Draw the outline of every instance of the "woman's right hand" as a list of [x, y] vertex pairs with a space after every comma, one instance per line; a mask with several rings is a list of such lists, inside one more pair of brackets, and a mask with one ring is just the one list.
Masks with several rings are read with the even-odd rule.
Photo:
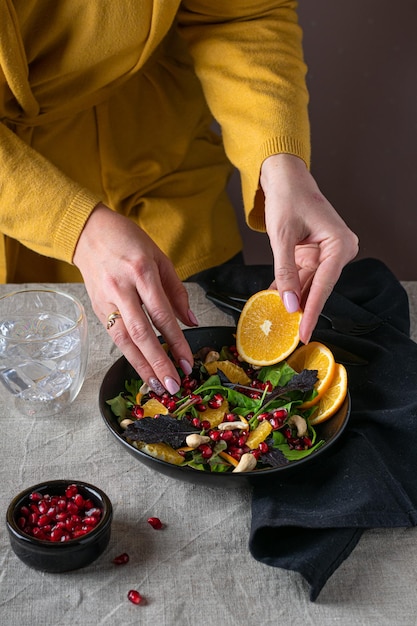
[[103, 204], [99, 204], [92, 212], [81, 234], [72, 260], [82, 274], [95, 314], [105, 327], [112, 312], [119, 311], [121, 316], [108, 330], [113, 340], [140, 376], [159, 396], [165, 389], [172, 395], [179, 389], [180, 378], [174, 365], [161, 345], [151, 325], [150, 320], [164, 338], [175, 361], [187, 375], [191, 372], [194, 357], [178, 323], [178, 319], [188, 326], [197, 326], [198, 322], [189, 307], [188, 295], [171, 262], [144, 231], [129, 219], [111, 210]]

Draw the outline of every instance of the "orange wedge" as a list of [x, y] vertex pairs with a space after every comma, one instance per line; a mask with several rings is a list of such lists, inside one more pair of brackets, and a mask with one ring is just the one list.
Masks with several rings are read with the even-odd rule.
[[249, 434], [246, 441], [246, 445], [251, 449], [256, 449], [262, 441], [263, 441], [269, 436], [273, 429], [271, 424], [268, 420], [264, 420], [253, 430]]
[[222, 361], [215, 361], [208, 363], [204, 365], [207, 371], [210, 375], [215, 374], [219, 369], [223, 372], [232, 383], [244, 385], [248, 385], [251, 381], [250, 377], [246, 373], [243, 368], [236, 364], [230, 361], [224, 360]]
[[153, 417], [159, 414], [168, 414], [168, 409], [160, 402], [156, 398], [151, 398], [143, 404], [142, 408], [144, 409], [144, 417]]
[[215, 428], [223, 421], [225, 413], [229, 412], [229, 402], [225, 398], [219, 408], [208, 408], [202, 415], [202, 419], [209, 422], [211, 428]]
[[238, 320], [236, 336], [236, 347], [242, 359], [251, 364], [259, 366], [271, 365], [284, 360], [288, 355], [292, 353], [299, 343], [299, 326], [303, 312], [287, 313], [277, 290], [268, 289], [256, 293], [247, 300]]
[[184, 459], [177, 451], [167, 444], [161, 443], [146, 444], [142, 442], [133, 442], [133, 445], [142, 451], [153, 457], [167, 462], [176, 465], [181, 465], [184, 461]]
[[334, 415], [341, 407], [345, 399], [347, 392], [347, 388], [348, 382], [346, 369], [342, 364], [336, 363], [334, 375], [330, 385], [327, 390], [320, 399], [317, 406], [317, 411], [315, 412], [310, 420], [310, 425], [315, 425], [325, 421]]
[[312, 400], [304, 402], [300, 408], [308, 408], [318, 403], [320, 399], [329, 387], [332, 381], [336, 368], [335, 360], [330, 349], [322, 343], [313, 341], [300, 347], [288, 357], [287, 362], [289, 366], [299, 373], [304, 369], [317, 370], [318, 381], [315, 386], [317, 394]]

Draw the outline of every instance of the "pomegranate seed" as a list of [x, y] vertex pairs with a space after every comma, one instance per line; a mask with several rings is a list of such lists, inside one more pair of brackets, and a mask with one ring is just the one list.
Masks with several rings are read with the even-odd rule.
[[70, 538], [75, 538], [80, 537], [88, 533], [91, 530], [88, 528], [83, 528], [85, 527], [80, 528], [76, 527], [72, 533], [72, 537]]
[[160, 519], [156, 517], [149, 517], [147, 521], [154, 529], [158, 529], [157, 530], [162, 528], [162, 523]]
[[258, 447], [258, 448], [262, 455], [263, 454], [267, 452], [268, 452], [269, 448], [268, 444], [265, 442], [261, 442]]
[[39, 502], [41, 499], [42, 501], [42, 494], [41, 494], [38, 492], [34, 492], [30, 494], [29, 499], [33, 502]]
[[46, 536], [44, 530], [36, 526], [32, 528], [29, 528], [27, 534], [31, 534], [35, 537], [39, 539], [44, 540], [46, 539]]
[[200, 419], [196, 417], [192, 419], [192, 424], [197, 428], [201, 428], [201, 423]]
[[144, 417], [144, 409], [139, 405], [134, 405], [131, 411], [131, 413], [132, 417], [136, 419], [140, 419]]
[[38, 504], [38, 509], [39, 513], [44, 514], [46, 514], [49, 508], [49, 504], [47, 501], [43, 500], [40, 500]]
[[101, 515], [101, 509], [93, 506], [93, 507], [87, 509], [87, 507], [85, 507], [85, 515], [91, 517], [89, 516], [93, 516], [96, 517]]
[[198, 412], [205, 412], [207, 410], [207, 406], [205, 404], [201, 403], [197, 403], [196, 405], [195, 403], [195, 407]]
[[228, 453], [234, 458], [239, 461], [243, 453], [243, 449], [239, 447], [232, 446], [228, 449]]
[[223, 420], [225, 422], [232, 422], [236, 421], [237, 418], [235, 414], [231, 413], [226, 413]]
[[139, 605], [142, 601], [143, 599], [140, 593], [136, 590], [129, 590], [127, 596], [130, 602], [132, 602], [134, 604]]
[[220, 408], [222, 404], [224, 399], [222, 395], [219, 393], [217, 393], [213, 395], [213, 396], [208, 402], [208, 406], [211, 408], [215, 409]]
[[37, 513], [31, 512], [28, 518], [29, 523], [34, 526], [38, 524], [39, 516]]
[[80, 493], [77, 493], [74, 497], [73, 499], [75, 504], [80, 508], [82, 508], [84, 505], [84, 499]]
[[65, 491], [65, 494], [67, 498], [71, 498], [75, 496], [77, 494], [78, 490], [76, 485], [74, 484], [72, 484], [67, 487]]
[[210, 446], [206, 444], [204, 444], [199, 446], [199, 449], [204, 459], [209, 459], [212, 455], [213, 454], [212, 450]]
[[202, 396], [199, 394], [195, 394], [191, 393], [189, 396], [190, 403], [197, 404], [202, 402]]
[[38, 524], [40, 527], [48, 525], [50, 521], [50, 518], [45, 514], [44, 514], [40, 516], [39, 515]]
[[267, 412], [265, 412], [258, 415], [257, 418], [260, 421], [264, 421], [262, 420], [268, 419], [270, 414]]
[[273, 429], [276, 430], [282, 427], [282, 421], [279, 419], [272, 416], [273, 417], [270, 417], [269, 421]]
[[113, 563], [117, 565], [125, 564], [129, 562], [129, 556], [127, 553], [123, 553], [113, 559]]
[[176, 408], [176, 402], [173, 398], [166, 403], [166, 408], [167, 408], [169, 412], [174, 412]]
[[102, 512], [101, 508], [97, 507], [91, 499], [84, 500], [83, 496], [79, 493], [76, 485], [68, 485], [64, 495], [55, 496], [43, 495], [35, 491], [28, 497], [28, 504], [23, 504], [19, 511], [18, 524], [25, 533], [41, 539], [56, 542], [66, 541], [83, 535], [92, 530], [100, 520]]
[[230, 431], [222, 431], [220, 434], [220, 439], [226, 441], [231, 441], [234, 437], [233, 432], [229, 430]]
[[66, 511], [67, 501], [66, 499], [62, 498], [60, 498], [57, 502], [57, 506], [58, 510], [62, 511]]
[[210, 423], [208, 420], [203, 420], [201, 423], [201, 428], [206, 431], [207, 431], [211, 428], [211, 424]]
[[221, 432], [218, 430], [211, 430], [208, 434], [208, 435], [214, 442], [219, 441], [221, 436]]
[[52, 519], [54, 518], [57, 512], [57, 510], [55, 506], [51, 506], [47, 509], [46, 514], [47, 515]]
[[77, 514], [79, 510], [78, 506], [71, 500], [67, 502], [67, 512], [71, 514]]
[[61, 539], [64, 534], [63, 530], [61, 528], [55, 527], [56, 528], [52, 528], [50, 536], [51, 541], [57, 542], [62, 540]]
[[250, 452], [258, 461], [261, 455], [261, 451], [260, 453], [259, 449], [253, 449], [255, 450], [250, 450]]

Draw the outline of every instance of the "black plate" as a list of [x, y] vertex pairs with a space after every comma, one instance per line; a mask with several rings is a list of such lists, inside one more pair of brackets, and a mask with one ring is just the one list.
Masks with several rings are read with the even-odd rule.
[[[291, 462], [286, 466], [242, 473], [215, 473], [203, 472], [187, 467], [177, 466], [150, 456], [134, 447], [125, 440], [117, 420], [106, 401], [116, 396], [124, 389], [125, 381], [137, 377], [136, 372], [124, 357], [120, 357], [110, 368], [104, 377], [99, 394], [99, 405], [102, 416], [111, 433], [127, 452], [149, 467], [170, 477], [193, 483], [208, 485], [212, 487], [237, 487], [249, 484], [263, 483], [267, 481], [282, 481], [296, 472], [303, 471], [309, 471], [312, 465], [322, 460], [325, 455], [338, 443], [347, 425], [350, 413], [350, 398], [349, 393], [341, 409], [330, 419], [315, 427], [318, 437], [324, 439], [326, 443], [316, 451], [300, 460]], [[235, 343], [234, 333], [236, 328], [230, 327], [205, 327], [184, 330], [184, 334], [193, 352], [197, 352], [200, 348], [208, 346], [219, 349], [225, 345], [231, 345]]]

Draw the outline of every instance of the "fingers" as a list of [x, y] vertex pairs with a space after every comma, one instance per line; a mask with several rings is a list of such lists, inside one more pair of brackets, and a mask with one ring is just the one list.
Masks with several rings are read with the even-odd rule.
[[[136, 302], [124, 298], [119, 307], [120, 315], [115, 319], [110, 314], [106, 319], [107, 329], [113, 340], [144, 381], [159, 395], [166, 389], [173, 396], [179, 389], [180, 379], [176, 368], [157, 337], [149, 317], [142, 307], [138, 297]], [[162, 328], [162, 334], [169, 346], [174, 358], [186, 375], [192, 371], [193, 358], [190, 348], [174, 317], [168, 313], [166, 317], [168, 321], [162, 320], [156, 321]], [[114, 320], [112, 324], [107, 321]]]
[[172, 264], [143, 230], [123, 216], [100, 204], [94, 210], [81, 233], [74, 256], [74, 262], [80, 269], [95, 312], [108, 331], [113, 340], [141, 377], [158, 393], [165, 388], [171, 393], [178, 391], [180, 379], [177, 370], [156, 336], [155, 329], [163, 336], [176, 363], [186, 374], [190, 373], [193, 363], [193, 356], [177, 320], [190, 326], [199, 324], [189, 308], [187, 292], [176, 274]]
[[301, 289], [300, 277], [295, 260], [295, 244], [291, 237], [283, 237], [274, 247], [274, 267], [275, 285], [281, 297], [286, 310], [290, 313], [298, 311], [300, 307]]
[[346, 229], [346, 236], [343, 240], [335, 239], [330, 243], [324, 243], [320, 248], [321, 255], [318, 261], [316, 270], [311, 273], [304, 286], [302, 295], [303, 315], [300, 327], [300, 339], [303, 343], [307, 343], [310, 339], [318, 320], [320, 314], [325, 304], [342, 272], [344, 266], [354, 258], [358, 251], [358, 239], [352, 232]]

